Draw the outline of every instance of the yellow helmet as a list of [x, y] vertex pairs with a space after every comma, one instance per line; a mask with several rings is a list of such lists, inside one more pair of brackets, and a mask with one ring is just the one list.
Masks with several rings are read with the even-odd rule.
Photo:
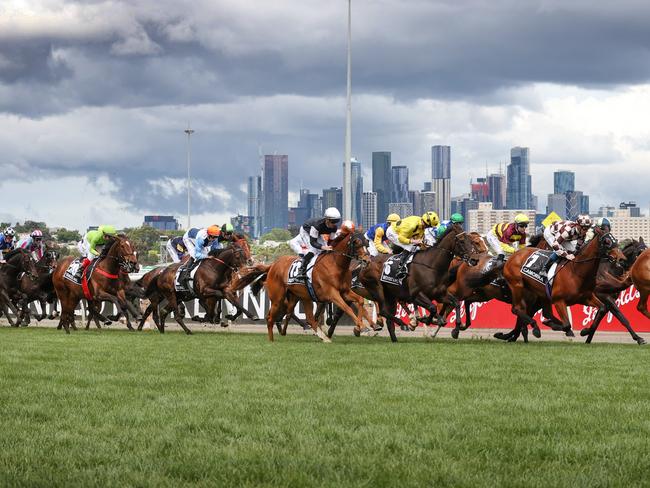
[[527, 215], [522, 213], [516, 215], [514, 221], [518, 224], [527, 224], [529, 223], [529, 219]]
[[399, 221], [401, 218], [398, 214], [394, 213], [391, 214], [386, 217], [386, 222], [393, 223]]
[[439, 223], [439, 219], [438, 215], [434, 212], [433, 211], [429, 211], [422, 215], [422, 221], [427, 225], [431, 227], [436, 227]]

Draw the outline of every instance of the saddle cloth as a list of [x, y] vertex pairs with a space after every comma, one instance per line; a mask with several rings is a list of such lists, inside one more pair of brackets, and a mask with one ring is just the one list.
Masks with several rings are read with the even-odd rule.
[[185, 265], [180, 266], [177, 271], [175, 277], [174, 284], [176, 292], [182, 292], [193, 293], [194, 287], [194, 278], [197, 271], [202, 263], [199, 261], [190, 272], [190, 277], [188, 281], [188, 287], [185, 287], [179, 280], [180, 275]]
[[540, 283], [545, 284], [551, 281], [555, 273], [557, 266], [557, 262], [553, 264], [548, 273], [548, 278], [541, 277], [540, 273], [550, 258], [552, 251], [538, 250], [529, 256], [521, 267], [521, 273], [526, 276]]
[[[83, 258], [77, 258], [72, 261], [64, 273], [64, 278], [78, 285], [82, 286], [82, 275], [83, 269], [82, 264]], [[87, 269], [87, 279], [90, 280], [94, 270], [101, 259], [98, 258], [93, 260]]]
[[[291, 264], [288, 271], [287, 280], [287, 285], [305, 284], [305, 281], [301, 278], [298, 277], [301, 266], [302, 258], [296, 258]], [[312, 278], [313, 268], [318, 257], [314, 255], [308, 264], [306, 273], [308, 281], [311, 282]]]
[[407, 274], [405, 277], [399, 278], [397, 276], [400, 265], [399, 264], [400, 259], [399, 255], [395, 255], [390, 257], [385, 261], [380, 279], [383, 282], [396, 285], [401, 285], [403, 281], [408, 275], [409, 269], [409, 265], [412, 261], [415, 254], [416, 253], [412, 253], [407, 260]]

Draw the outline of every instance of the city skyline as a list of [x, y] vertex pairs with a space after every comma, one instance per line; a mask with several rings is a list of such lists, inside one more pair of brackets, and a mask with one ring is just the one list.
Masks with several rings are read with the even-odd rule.
[[[297, 195], [300, 182], [309, 189], [340, 186], [345, 121], [346, 3], [278, 0], [273, 6], [245, 0], [235, 2], [198, 0], [193, 3], [145, 0], [28, 2], [5, 0], [0, 7], [0, 135], [3, 205], [0, 220], [38, 219], [76, 229], [107, 221], [124, 226], [139, 224], [142, 214], [183, 215], [185, 208], [185, 129], [189, 122], [196, 133], [192, 137], [192, 224], [224, 221], [230, 215], [247, 212], [246, 178], [259, 172], [258, 152], [288, 154], [294, 162], [289, 190]], [[650, 5], [624, 1], [613, 4], [496, 1], [487, 3], [471, 0], [459, 4], [387, 0], [383, 2], [353, 2], [353, 153], [364, 164], [363, 178], [371, 179], [370, 160], [373, 151], [391, 150], [394, 165], [408, 165], [410, 182], [417, 188], [430, 178], [430, 147], [439, 143], [453, 147], [452, 196], [465, 193], [469, 178], [483, 177], [486, 161], [492, 173], [509, 162], [508, 147], [531, 147], [532, 188], [541, 197], [553, 192], [552, 172], [560, 168], [588, 175], [580, 190], [589, 195], [592, 208], [627, 200], [637, 200], [647, 213], [648, 201], [642, 182], [650, 178], [650, 154], [643, 115], [650, 110], [650, 42], [645, 34]], [[377, 27], [390, 18], [391, 30], [378, 32]], [[25, 204], [24, 194], [39, 196]]]

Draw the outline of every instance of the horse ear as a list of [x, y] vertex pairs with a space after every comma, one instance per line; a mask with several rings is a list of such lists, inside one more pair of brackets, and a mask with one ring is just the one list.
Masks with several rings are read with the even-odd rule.
[[645, 244], [644, 240], [642, 236], [640, 236], [639, 241], [639, 243], [644, 244]]

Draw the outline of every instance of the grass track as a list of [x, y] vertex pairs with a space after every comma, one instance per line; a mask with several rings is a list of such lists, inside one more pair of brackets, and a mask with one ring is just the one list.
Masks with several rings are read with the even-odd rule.
[[352, 486], [589, 486], [648, 486], [650, 435], [650, 349], [634, 345], [545, 343], [505, 344], [488, 341], [443, 341], [401, 340], [399, 344], [340, 336], [329, 346], [307, 336], [286, 336], [270, 344], [263, 335], [198, 333], [190, 338], [178, 333], [77, 332], [68, 336], [52, 329], [14, 329], [0, 328], [0, 483], [4, 486]]

